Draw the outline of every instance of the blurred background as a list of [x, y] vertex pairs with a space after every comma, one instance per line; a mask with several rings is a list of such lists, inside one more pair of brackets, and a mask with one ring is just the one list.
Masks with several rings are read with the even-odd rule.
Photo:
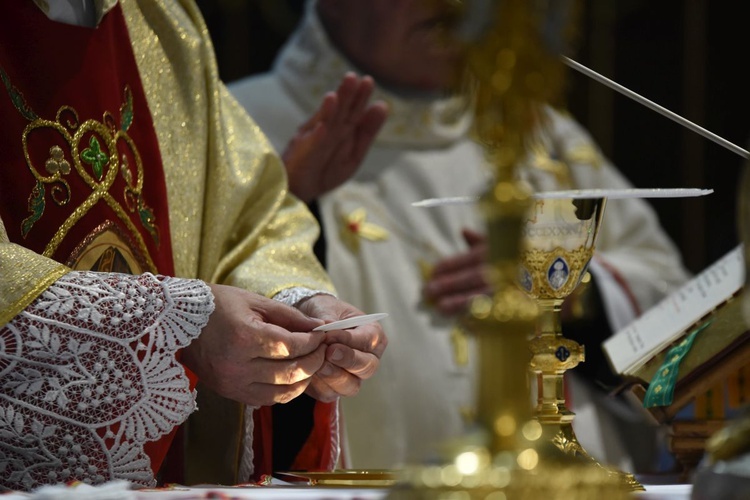
[[[745, 149], [750, 149], [750, 85], [742, 67], [746, 62], [749, 3], [724, 0], [588, 0], [583, 2], [576, 51], [570, 57], [624, 86]], [[712, 188], [715, 193], [699, 198], [650, 200], [667, 231], [681, 250], [687, 267], [696, 274], [738, 244], [735, 209], [738, 183], [745, 159], [602, 85], [570, 70], [567, 95], [569, 111], [590, 131], [606, 155], [639, 188]], [[276, 53], [293, 30], [304, 9], [304, 0], [198, 0], [216, 48], [221, 78], [227, 82], [269, 69]]]

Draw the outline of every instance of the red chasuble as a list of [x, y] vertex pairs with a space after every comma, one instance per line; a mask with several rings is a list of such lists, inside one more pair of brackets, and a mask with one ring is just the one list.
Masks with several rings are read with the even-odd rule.
[[[160, 152], [151, 116], [141, 83], [124, 18], [119, 5], [112, 9], [94, 29], [50, 21], [32, 1], [4, 2], [0, 25], [0, 149], [2, 153], [0, 213], [10, 240], [76, 269], [109, 272], [174, 274], [170, 238], [166, 190]], [[154, 472], [158, 470], [174, 435], [146, 445]]]

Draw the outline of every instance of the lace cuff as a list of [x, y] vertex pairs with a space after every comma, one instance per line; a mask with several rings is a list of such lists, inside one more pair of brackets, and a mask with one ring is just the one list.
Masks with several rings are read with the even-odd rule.
[[143, 448], [145, 442], [159, 439], [185, 420], [195, 408], [195, 396], [189, 389], [189, 381], [174, 355], [199, 335], [214, 308], [212, 291], [204, 282], [145, 274], [138, 276], [114, 273], [72, 272], [58, 280], [9, 323], [0, 330], [0, 487], [26, 491], [44, 484], [77, 481], [94, 484], [120, 478], [147, 487], [155, 484], [148, 457]]
[[283, 290], [273, 296], [273, 299], [293, 307], [303, 300], [318, 294], [325, 294], [335, 296], [335, 294], [326, 291], [314, 290], [304, 287], [291, 287]]

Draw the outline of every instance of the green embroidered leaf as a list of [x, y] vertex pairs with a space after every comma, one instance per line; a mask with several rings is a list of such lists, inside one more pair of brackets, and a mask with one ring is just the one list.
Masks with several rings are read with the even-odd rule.
[[121, 115], [121, 130], [126, 132], [132, 123], [133, 119], [133, 101], [132, 94], [129, 88], [127, 86], [125, 89], [125, 101], [120, 109]]
[[150, 208], [145, 205], [140, 200], [139, 207], [139, 213], [140, 219], [143, 225], [148, 231], [151, 235], [154, 240], [157, 248], [160, 244], [158, 230], [153, 223], [155, 219], [154, 214]]
[[0, 79], [2, 79], [10, 98], [14, 106], [27, 120], [32, 121], [38, 118], [38, 115], [29, 107], [24, 98], [22, 93], [18, 89], [12, 85], [8, 76], [0, 66]]
[[102, 179], [104, 167], [109, 161], [108, 156], [102, 151], [98, 140], [95, 136], [91, 136], [89, 143], [90, 147], [85, 149], [81, 154], [83, 161], [93, 166], [91, 167], [98, 180]]
[[23, 237], [25, 238], [33, 226], [35, 222], [41, 218], [45, 208], [45, 189], [41, 181], [38, 181], [33, 189], [28, 201], [28, 209], [30, 214], [27, 218], [23, 220], [21, 228]]

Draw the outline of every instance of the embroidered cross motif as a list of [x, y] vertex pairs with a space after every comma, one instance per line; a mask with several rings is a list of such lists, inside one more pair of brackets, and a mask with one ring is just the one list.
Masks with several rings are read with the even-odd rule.
[[81, 157], [83, 161], [91, 165], [97, 180], [101, 180], [103, 175], [104, 167], [110, 161], [106, 154], [102, 152], [100, 144], [98, 140], [95, 136], [92, 136], [89, 141], [89, 148], [84, 149], [81, 154]]
[[384, 241], [390, 236], [387, 230], [375, 224], [366, 221], [367, 214], [364, 208], [359, 208], [344, 217], [343, 224], [341, 228], [341, 233], [342, 239], [354, 252], [359, 251], [360, 239], [365, 239], [371, 241]]

